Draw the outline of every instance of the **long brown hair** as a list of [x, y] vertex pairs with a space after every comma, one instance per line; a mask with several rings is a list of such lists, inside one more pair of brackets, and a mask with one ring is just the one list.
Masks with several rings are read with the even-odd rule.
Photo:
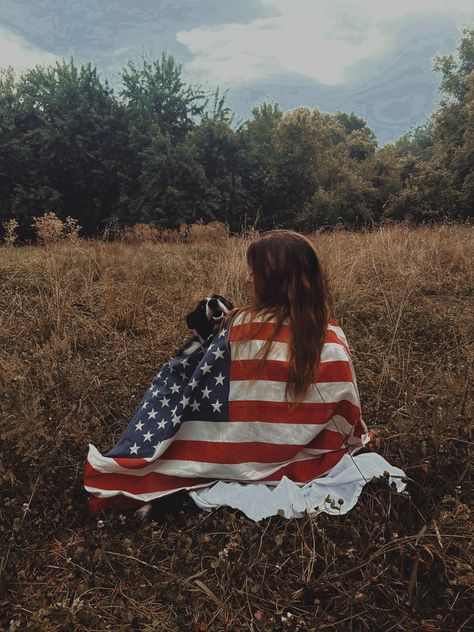
[[315, 380], [316, 369], [319, 364], [326, 330], [329, 318], [327, 280], [314, 247], [310, 240], [298, 233], [286, 230], [273, 230], [264, 234], [257, 240], [251, 243], [247, 251], [247, 262], [252, 273], [254, 296], [253, 304], [237, 312], [246, 312], [253, 316], [262, 315], [265, 322], [271, 319], [275, 319], [275, 326], [271, 337], [264, 343], [260, 355], [262, 368], [273, 342], [278, 335], [284, 322], [288, 322], [291, 333], [291, 340], [289, 344], [287, 395], [295, 402], [303, 399], [309, 387]]

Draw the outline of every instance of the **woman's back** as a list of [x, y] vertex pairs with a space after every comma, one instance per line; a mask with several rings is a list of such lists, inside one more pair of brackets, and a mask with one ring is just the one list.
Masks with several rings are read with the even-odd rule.
[[[361, 417], [359, 397], [346, 337], [336, 321], [330, 319], [325, 333], [320, 362], [314, 371], [313, 382], [301, 400], [293, 403], [287, 399], [289, 372], [288, 353], [292, 338], [290, 326], [286, 321], [275, 331], [276, 321], [268, 321], [264, 316], [241, 313], [235, 318], [229, 331], [230, 357], [230, 386], [228, 400], [228, 422], [253, 425], [252, 432], [259, 442], [268, 442], [268, 448], [275, 456], [275, 461], [283, 461], [297, 458], [299, 464], [295, 471], [295, 462], [290, 468], [294, 480], [307, 480], [328, 470], [346, 453], [362, 447], [367, 429]], [[261, 359], [261, 352], [269, 339], [273, 339], [265, 359]], [[256, 452], [261, 452], [263, 446], [255, 445]]]

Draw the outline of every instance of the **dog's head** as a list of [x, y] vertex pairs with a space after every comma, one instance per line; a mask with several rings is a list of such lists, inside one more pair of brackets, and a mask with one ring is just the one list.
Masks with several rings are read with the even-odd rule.
[[204, 341], [212, 334], [217, 333], [223, 319], [233, 308], [233, 304], [223, 297], [219, 295], [213, 295], [200, 301], [194, 310], [186, 316], [186, 323], [189, 329], [194, 329], [199, 337]]

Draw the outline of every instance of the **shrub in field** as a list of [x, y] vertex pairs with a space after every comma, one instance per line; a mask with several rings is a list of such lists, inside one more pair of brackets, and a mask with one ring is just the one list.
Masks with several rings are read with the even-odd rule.
[[81, 228], [78, 222], [75, 218], [68, 216], [64, 222], [53, 212], [45, 212], [41, 217], [33, 217], [33, 221], [32, 225], [35, 230], [37, 239], [40, 244], [52, 244], [57, 242], [64, 238], [70, 241], [77, 241], [79, 238], [79, 232]]
[[16, 219], [13, 218], [4, 222], [3, 221], [4, 235], [4, 245], [14, 245], [17, 240], [17, 232], [19, 225]]
[[33, 223], [31, 224], [35, 230], [38, 242], [42, 244], [48, 244], [57, 242], [61, 238], [63, 231], [63, 222], [58, 218], [54, 212], [45, 212], [41, 217], [33, 217]]

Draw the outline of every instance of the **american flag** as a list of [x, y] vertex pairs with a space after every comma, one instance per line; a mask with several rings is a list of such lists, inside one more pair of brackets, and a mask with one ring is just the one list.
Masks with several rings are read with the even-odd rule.
[[347, 339], [335, 319], [330, 319], [314, 383], [301, 403], [290, 409], [284, 396], [288, 376], [287, 351], [291, 336], [289, 326], [283, 325], [260, 372], [257, 354], [274, 329], [274, 323], [248, 319], [241, 313], [234, 321], [228, 336], [226, 328], [190, 356], [177, 356], [164, 365], [151, 383], [119, 441], [109, 452], [103, 455], [90, 443], [85, 472], [85, 488], [89, 494], [89, 509], [96, 516], [103, 510], [132, 508], [182, 489], [194, 489], [207, 486], [219, 480], [277, 484], [283, 476], [302, 484], [326, 473], [347, 453], [352, 453], [368, 442], [367, 427], [362, 419], [357, 384]]

